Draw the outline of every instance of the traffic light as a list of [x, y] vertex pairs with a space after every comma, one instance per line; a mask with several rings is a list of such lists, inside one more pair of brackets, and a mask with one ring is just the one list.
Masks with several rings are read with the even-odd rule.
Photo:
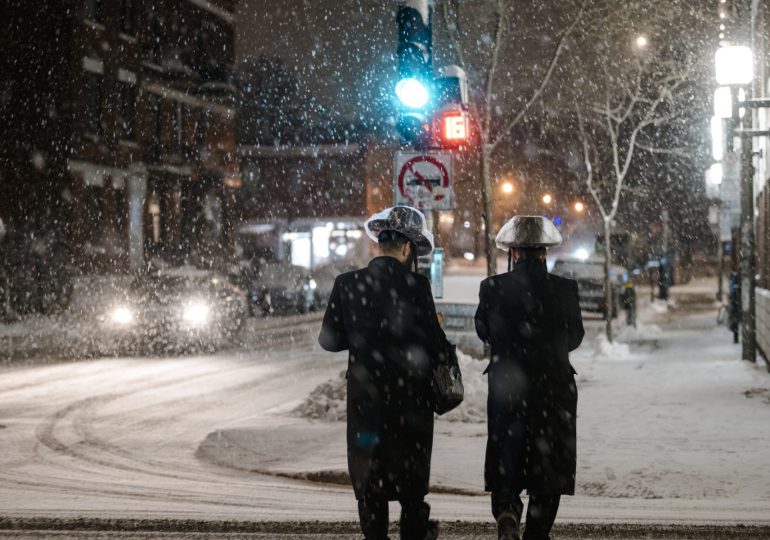
[[471, 136], [470, 118], [468, 113], [467, 100], [467, 78], [464, 70], [458, 66], [452, 65], [444, 68], [440, 71], [440, 76], [435, 80], [434, 85], [436, 89], [436, 100], [440, 106], [433, 116], [432, 135], [434, 145], [443, 148], [458, 148], [469, 143]]
[[397, 50], [398, 64], [398, 81], [395, 88], [396, 95], [400, 103], [400, 108], [397, 128], [406, 141], [415, 142], [424, 139], [429, 131], [429, 110], [432, 99], [433, 76], [432, 69], [432, 3], [428, 0], [407, 0], [399, 6], [397, 16], [398, 34], [399, 38]]

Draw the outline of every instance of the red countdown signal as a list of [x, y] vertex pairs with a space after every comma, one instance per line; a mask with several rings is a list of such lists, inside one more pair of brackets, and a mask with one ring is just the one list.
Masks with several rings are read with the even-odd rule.
[[455, 148], [466, 145], [469, 141], [470, 137], [470, 124], [467, 112], [458, 107], [454, 106], [453, 107], [441, 109], [434, 115], [433, 130], [434, 141], [440, 148]]

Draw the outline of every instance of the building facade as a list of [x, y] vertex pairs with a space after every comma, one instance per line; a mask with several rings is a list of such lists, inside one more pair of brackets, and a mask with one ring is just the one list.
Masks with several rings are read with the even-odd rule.
[[355, 142], [282, 146], [264, 146], [244, 144], [239, 147], [243, 185], [240, 202], [243, 221], [240, 240], [250, 255], [289, 261], [300, 266], [317, 267], [343, 260], [364, 259], [370, 255], [369, 242], [362, 236], [361, 227], [365, 219], [375, 212], [392, 205], [393, 157], [395, 151], [394, 144], [361, 135]]
[[[769, 154], [770, 150], [770, 137], [766, 136], [754, 140], [760, 155], [756, 164], [755, 186], [756, 244], [757, 268], [756, 313], [757, 344], [760, 354], [764, 357], [770, 369], [770, 184], [768, 180], [770, 176]], [[755, 98], [770, 98], [770, 4], [761, 0], [751, 0], [751, 17], [752, 23], [751, 42], [754, 53], [755, 65], [755, 79], [753, 85], [753, 94]], [[754, 119], [755, 125], [764, 130], [770, 129], [770, 107], [756, 111]]]
[[13, 128], [4, 135], [3, 186], [3, 210], [12, 226], [20, 228], [28, 224], [28, 216], [35, 213], [34, 228], [60, 228], [74, 250], [78, 262], [84, 269], [111, 270], [143, 267], [150, 257], [160, 255], [177, 261], [189, 256], [216, 257], [231, 244], [234, 194], [240, 183], [235, 145], [234, 112], [235, 91], [230, 81], [234, 60], [234, 0], [73, 0], [44, 4], [15, 1], [9, 32], [3, 36], [7, 76], [2, 105]]

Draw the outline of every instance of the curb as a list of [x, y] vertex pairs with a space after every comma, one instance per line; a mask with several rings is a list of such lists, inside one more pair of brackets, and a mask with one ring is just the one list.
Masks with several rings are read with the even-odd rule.
[[[28, 518], [0, 517], [0, 531], [72, 531], [95, 532], [157, 532], [180, 533], [243, 533], [310, 534], [357, 534], [360, 530], [357, 522], [296, 521], [218, 521], [163, 519], [54, 518]], [[553, 531], [560, 536], [581, 538], [586, 537], [609, 539], [631, 538], [664, 539], [668, 538], [710, 540], [737, 538], [748, 540], [770, 539], [770, 525], [718, 524], [711, 525], [634, 523], [621, 524], [579, 523], [557, 523]], [[494, 534], [495, 526], [490, 522], [441, 521], [440, 525], [441, 531], [450, 534]]]

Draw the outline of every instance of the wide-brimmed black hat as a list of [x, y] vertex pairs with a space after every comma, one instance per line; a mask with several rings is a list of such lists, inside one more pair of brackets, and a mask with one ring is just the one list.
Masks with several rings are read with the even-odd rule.
[[378, 241], [379, 234], [384, 231], [395, 231], [407, 237], [415, 245], [418, 256], [429, 255], [433, 250], [433, 234], [427, 230], [425, 216], [420, 210], [407, 206], [397, 206], [386, 209], [371, 216], [365, 223], [365, 229], [368, 236], [374, 241]]

